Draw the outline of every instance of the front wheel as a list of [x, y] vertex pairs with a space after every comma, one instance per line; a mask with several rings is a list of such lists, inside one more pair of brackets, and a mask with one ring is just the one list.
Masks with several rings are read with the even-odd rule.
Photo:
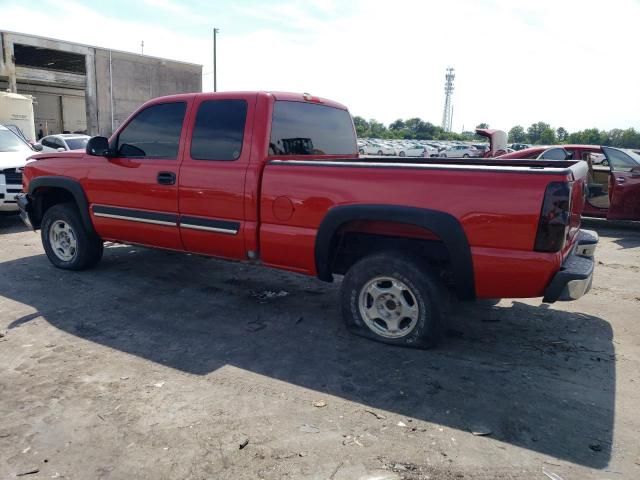
[[447, 292], [437, 277], [431, 273], [421, 261], [397, 252], [387, 252], [368, 256], [354, 264], [344, 277], [341, 289], [343, 317], [349, 330], [355, 334], [388, 344], [418, 348], [429, 348], [435, 346], [442, 337], [445, 312], [447, 304]]
[[406, 155], [404, 151], [400, 151], [399, 154], [400, 157], [405, 157]]
[[468, 154], [464, 154], [463, 157], [464, 158], [469, 158], [469, 155]]
[[43, 218], [41, 228], [41, 239], [48, 258], [55, 267], [70, 270], [81, 270], [93, 267], [101, 260], [103, 252], [103, 244], [102, 240], [85, 229], [75, 204], [69, 203], [55, 205], [47, 210]]
[[603, 166], [609, 166], [609, 164], [608, 159], [607, 161], [606, 159], [602, 161], [601, 164]]
[[383, 151], [381, 150], [380, 149], [377, 153], [378, 156], [383, 156]]

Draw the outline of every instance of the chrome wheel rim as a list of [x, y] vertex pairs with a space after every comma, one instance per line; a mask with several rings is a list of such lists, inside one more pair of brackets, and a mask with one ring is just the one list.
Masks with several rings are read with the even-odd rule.
[[368, 328], [378, 335], [387, 338], [402, 338], [413, 331], [419, 319], [420, 311], [416, 296], [404, 282], [391, 277], [381, 276], [373, 279], [366, 283], [361, 290], [359, 297], [359, 309], [361, 316]]
[[66, 222], [62, 220], [57, 220], [51, 224], [49, 232], [49, 243], [55, 255], [61, 260], [65, 262], [69, 262], [73, 260], [77, 253], [77, 239], [75, 233], [70, 225]]

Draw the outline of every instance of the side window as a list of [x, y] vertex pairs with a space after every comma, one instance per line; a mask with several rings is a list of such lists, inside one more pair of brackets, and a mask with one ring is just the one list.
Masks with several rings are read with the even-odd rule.
[[290, 101], [276, 101], [274, 107], [271, 136], [269, 151], [269, 155], [353, 155], [357, 153], [356, 139], [352, 120], [350, 114], [344, 110], [319, 104]]
[[46, 147], [51, 148], [56, 148], [56, 145], [53, 143], [51, 138], [50, 137], [46, 137], [41, 140], [41, 144]]
[[239, 158], [242, 148], [247, 112], [247, 102], [243, 100], [219, 100], [205, 101], [199, 106], [193, 132], [190, 155], [194, 160], [216, 160], [231, 161]]
[[159, 104], [149, 107], [138, 113], [127, 125], [118, 136], [117, 145], [118, 154], [124, 157], [147, 157], [163, 159], [176, 159], [178, 154], [179, 142], [186, 109], [186, 103], [182, 102]]
[[616, 171], [629, 172], [633, 168], [639, 166], [630, 156], [625, 153], [618, 150], [607, 148], [606, 151], [606, 156], [612, 168], [612, 170]]
[[558, 160], [563, 161], [567, 159], [568, 155], [564, 149], [560, 148], [553, 148], [555, 149], [550, 149], [544, 152], [538, 157], [539, 159], [554, 160]]

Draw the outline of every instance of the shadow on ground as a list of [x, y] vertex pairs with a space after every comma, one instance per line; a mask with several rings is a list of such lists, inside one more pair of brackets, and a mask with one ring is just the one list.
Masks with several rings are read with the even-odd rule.
[[[338, 285], [329, 285], [295, 275], [193, 256], [121, 246], [107, 247], [104, 260], [95, 271], [74, 273], [54, 269], [43, 255], [23, 258], [1, 264], [0, 292], [7, 297], [37, 309], [37, 313], [12, 321], [9, 332], [40, 316], [54, 326], [79, 337], [194, 375], [206, 375], [227, 364], [289, 383], [403, 415], [463, 430], [488, 429], [494, 439], [589, 467], [604, 468], [610, 459], [614, 413], [615, 363], [611, 326], [601, 318], [514, 302], [507, 307], [478, 304], [462, 305], [452, 319], [454, 331], [462, 332], [449, 339], [437, 350], [423, 351], [394, 348], [351, 336], [343, 329], [338, 304]], [[266, 300], [255, 293], [287, 291], [289, 295]]]
[[29, 230], [23, 223], [18, 215], [12, 213], [0, 212], [0, 235], [20, 232]]

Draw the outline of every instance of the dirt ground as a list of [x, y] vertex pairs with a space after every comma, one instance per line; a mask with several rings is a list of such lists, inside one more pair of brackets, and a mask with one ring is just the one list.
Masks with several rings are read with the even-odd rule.
[[577, 302], [541, 305], [539, 300], [503, 300], [495, 307], [488, 303], [459, 305], [450, 321], [450, 334], [442, 346], [432, 351], [405, 350], [375, 343], [346, 334], [338, 308], [338, 286], [291, 274], [178, 254], [110, 244], [98, 269], [77, 274], [54, 269], [46, 259], [37, 234], [27, 231], [16, 218], [0, 218], [0, 478], [50, 479], [444, 479], [640, 479], [640, 228], [591, 224], [601, 233], [594, 290]]

